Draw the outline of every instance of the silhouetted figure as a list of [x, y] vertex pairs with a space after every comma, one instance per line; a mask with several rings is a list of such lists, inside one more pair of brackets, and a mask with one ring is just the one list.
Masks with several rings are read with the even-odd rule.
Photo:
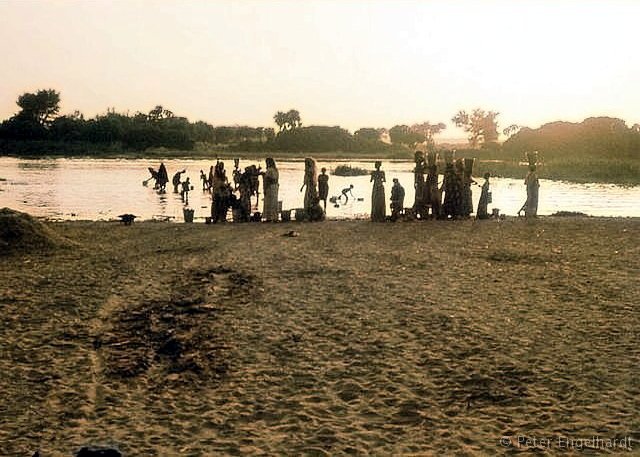
[[213, 188], [215, 171], [214, 166], [211, 166], [209, 171], [208, 178], [208, 187], [210, 192], [213, 193]]
[[202, 169], [201, 171], [200, 169], [200, 179], [202, 182], [202, 190], [205, 191], [209, 189], [209, 181], [207, 176]]
[[525, 206], [525, 217], [537, 217], [538, 202], [539, 188], [539, 180], [536, 171], [536, 165], [529, 165], [529, 171], [525, 179], [525, 183], [527, 191], [527, 198]]
[[413, 208], [414, 213], [421, 219], [425, 219], [429, 211], [427, 211], [425, 198], [426, 190], [424, 175], [426, 171], [425, 157], [421, 151], [415, 151], [414, 158], [415, 165], [414, 168], [414, 180], [415, 198]]
[[490, 182], [489, 184], [490, 173], [485, 171], [484, 178], [485, 180], [483, 184], [481, 189], [481, 193], [476, 213], [476, 219], [489, 219], [488, 209], [488, 205], [491, 201]]
[[391, 217], [393, 221], [397, 220], [399, 216], [402, 212], [404, 208], [405, 191], [399, 182], [398, 178], [394, 178], [392, 187], [390, 201], [391, 199]]
[[161, 163], [158, 172], [158, 177], [156, 183], [158, 187], [158, 188], [161, 192], [165, 192], [166, 190], [166, 185], [169, 181], [168, 177], [168, 173], [164, 163]]
[[439, 217], [441, 210], [441, 193], [438, 187], [438, 174], [437, 161], [438, 155], [434, 152], [427, 153], [427, 176], [425, 186], [425, 204], [431, 208], [431, 217]]
[[182, 188], [181, 193], [181, 197], [183, 201], [187, 204], [188, 204], [188, 194], [191, 189], [190, 177], [187, 177], [185, 181], [181, 183]]
[[[263, 174], [264, 193], [264, 201], [263, 216], [267, 222], [277, 222], [279, 218], [278, 215], [278, 203], [279, 181], [279, 173], [273, 158], [266, 158], [266, 170]], [[250, 179], [254, 179], [252, 175]]]
[[240, 221], [248, 222], [251, 214], [251, 177], [252, 175], [250, 167], [246, 167], [244, 172], [239, 176], [238, 191], [239, 191], [238, 208], [240, 213], [239, 217]]
[[231, 194], [231, 189], [227, 180], [223, 162], [218, 162], [215, 167], [214, 172], [212, 194], [213, 192], [212, 211], [212, 221], [213, 223], [226, 221], [227, 214], [229, 206], [229, 198]]
[[373, 182], [371, 212], [371, 220], [374, 222], [384, 222], [386, 219], [386, 205], [384, 191], [384, 184], [386, 181], [385, 172], [380, 169], [382, 164], [380, 161], [375, 161], [375, 169], [371, 174], [370, 182]]
[[256, 208], [259, 204], [259, 197], [260, 179], [259, 179], [262, 174], [261, 167], [256, 167], [255, 165], [251, 165], [251, 189], [252, 195], [256, 196]]
[[321, 221], [325, 219], [325, 213], [320, 203], [320, 199], [317, 197], [315, 197], [310, 206], [308, 210], [306, 210], [306, 215], [309, 221], [314, 222]]
[[179, 191], [179, 187], [181, 183], [181, 174], [185, 173], [186, 171], [187, 170], [183, 170], [176, 173], [175, 173], [172, 179], [172, 183], [174, 187], [174, 193], [178, 193]]
[[154, 182], [154, 189], [158, 189], [159, 188], [158, 179], [158, 172], [154, 169], [152, 167], [148, 167], [148, 170], [151, 176], [151, 177], [144, 181], [143, 182], [143, 186], [147, 186], [148, 181], [152, 180], [153, 178]]
[[235, 158], [234, 159], [234, 168], [232, 176], [233, 176], [234, 190], [238, 190], [240, 178], [242, 174], [242, 172], [239, 167], [239, 160], [241, 159]]
[[462, 175], [462, 191], [461, 214], [464, 217], [469, 217], [472, 212], [473, 214], [472, 192], [471, 185], [475, 182], [472, 177], [473, 166], [475, 159], [471, 158], [465, 158], [463, 163], [464, 167]]
[[310, 217], [310, 213], [315, 201], [319, 199], [318, 195], [317, 182], [318, 182], [316, 164], [315, 160], [311, 158], [305, 158], [305, 170], [303, 182], [299, 192], [305, 190], [304, 201], [304, 209], [309, 219]]
[[350, 186], [341, 190], [340, 201], [344, 196], [345, 200], [344, 204], [347, 204], [349, 199], [349, 195], [350, 193], [351, 197], [355, 199], [355, 197], [352, 192], [353, 187], [354, 188], [353, 184], [350, 184]]
[[326, 168], [323, 167], [321, 170], [321, 174], [318, 177], [318, 188], [319, 198], [324, 204], [324, 209], [326, 213], [327, 200], [329, 191], [329, 185], [328, 183], [329, 177], [326, 173]]
[[458, 173], [454, 165], [452, 151], [448, 151], [445, 157], [445, 167], [444, 178], [442, 188], [444, 192], [444, 201], [442, 207], [442, 213], [445, 218], [449, 217], [454, 218], [460, 216], [461, 212], [462, 190], [462, 170]]

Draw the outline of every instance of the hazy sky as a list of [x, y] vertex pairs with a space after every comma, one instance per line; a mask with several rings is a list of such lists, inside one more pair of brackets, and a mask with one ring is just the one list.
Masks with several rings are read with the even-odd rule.
[[[49, 87], [61, 91], [63, 114], [77, 109], [89, 117], [113, 107], [119, 111], [148, 111], [159, 103], [179, 115], [215, 124], [273, 125], [273, 114], [278, 110], [299, 109], [304, 124], [340, 125], [353, 131], [361, 127], [382, 127], [426, 121], [450, 123], [450, 118], [460, 109], [482, 108], [499, 112], [500, 129], [512, 123], [534, 127], [553, 120], [581, 121], [585, 117], [600, 115], [619, 116], [631, 124], [640, 121], [640, 82], [639, 33], [640, 1], [401, 1], [240, 1], [152, 1], [78, 1], [62, 0], [32, 1], [0, 0], [0, 120], [17, 112], [15, 101], [21, 93]], [[443, 137], [462, 135], [450, 125]]]

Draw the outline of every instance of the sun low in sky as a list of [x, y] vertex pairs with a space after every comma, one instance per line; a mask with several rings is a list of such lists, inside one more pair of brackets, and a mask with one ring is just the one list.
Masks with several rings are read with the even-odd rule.
[[444, 136], [465, 136], [451, 125], [450, 119], [458, 110], [478, 107], [499, 112], [500, 130], [510, 124], [534, 127], [555, 120], [580, 121], [589, 116], [605, 115], [623, 118], [630, 124], [640, 122], [640, 60], [637, 56], [640, 2], [634, 1], [332, 1], [190, 1], [146, 0], [142, 1], [0, 0], [0, 120], [17, 112], [15, 101], [22, 92], [51, 87], [61, 92], [63, 114], [78, 110], [90, 117], [112, 107], [121, 112], [147, 111], [159, 104], [193, 121], [202, 120], [218, 125], [242, 124], [269, 127], [277, 110], [298, 109], [305, 125], [339, 125], [352, 131], [362, 127], [383, 127], [427, 121], [448, 123]]

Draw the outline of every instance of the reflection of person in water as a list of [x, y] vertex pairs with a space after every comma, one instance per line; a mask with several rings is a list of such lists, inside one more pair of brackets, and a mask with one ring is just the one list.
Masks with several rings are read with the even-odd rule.
[[349, 200], [349, 195], [350, 193], [351, 197], [355, 199], [355, 197], [352, 192], [353, 187], [354, 187], [352, 183], [348, 188], [344, 188], [341, 192], [340, 198], [341, 200], [343, 196], [345, 199], [344, 205], [345, 204], [347, 204]]

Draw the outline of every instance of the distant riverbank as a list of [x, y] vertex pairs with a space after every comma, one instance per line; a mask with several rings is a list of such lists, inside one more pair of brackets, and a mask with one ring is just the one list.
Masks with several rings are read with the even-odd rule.
[[[409, 150], [398, 150], [372, 153], [355, 153], [351, 151], [333, 151], [315, 152], [293, 151], [232, 151], [228, 149], [212, 149], [176, 150], [164, 148], [152, 149], [140, 152], [95, 147], [91, 145], [70, 144], [66, 149], [63, 145], [49, 144], [36, 152], [25, 150], [11, 149], [3, 156], [31, 159], [77, 158], [100, 159], [146, 159], [153, 160], [188, 159], [205, 159], [230, 161], [235, 158], [260, 161], [272, 156], [278, 161], [300, 161], [309, 156], [324, 161], [348, 162], [355, 161], [366, 162], [380, 160], [413, 162], [413, 153]], [[579, 183], [605, 183], [632, 186], [640, 185], [640, 158], [611, 158], [574, 155], [566, 157], [543, 158], [537, 174], [543, 179], [555, 180]], [[486, 172], [490, 172], [493, 176], [518, 179], [524, 177], [527, 171], [523, 159], [499, 151], [458, 149], [456, 157], [476, 157], [474, 176], [480, 177]]]

